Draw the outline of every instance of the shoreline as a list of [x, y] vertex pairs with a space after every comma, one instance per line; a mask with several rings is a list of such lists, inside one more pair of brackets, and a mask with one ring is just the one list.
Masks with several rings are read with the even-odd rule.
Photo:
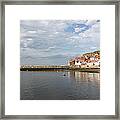
[[31, 67], [27, 68], [29, 67], [23, 67], [25, 68], [20, 68], [20, 71], [39, 71], [37, 72], [42, 71], [47, 72], [45, 71], [49, 72], [58, 71], [56, 72], [65, 71], [73, 71], [86, 72], [99, 73], [100, 73], [100, 68], [79, 68], [71, 67], [67, 67], [63, 68], [65, 67], [61, 68], [43, 68], [45, 67], [39, 68], [34, 68], [36, 67], [32, 68], [33, 67], [29, 68]]
[[91, 72], [94, 73], [92, 72], [96, 73], [100, 73], [100, 68], [70, 68], [72, 69], [68, 69], [74, 71], [87, 72]]

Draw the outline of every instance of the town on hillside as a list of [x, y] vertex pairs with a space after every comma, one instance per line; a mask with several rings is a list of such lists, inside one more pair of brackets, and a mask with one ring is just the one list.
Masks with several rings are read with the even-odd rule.
[[79, 56], [75, 57], [68, 61], [68, 65], [71, 67], [80, 68], [100, 68], [100, 51], [96, 51], [94, 52], [86, 53]]

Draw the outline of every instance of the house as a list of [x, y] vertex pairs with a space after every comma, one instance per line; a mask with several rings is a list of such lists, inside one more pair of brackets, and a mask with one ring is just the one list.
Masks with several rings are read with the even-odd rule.
[[99, 68], [100, 66], [100, 53], [98, 52], [92, 52], [94, 53], [90, 53], [84, 54], [80, 56], [78, 56], [70, 60], [68, 64], [69, 65], [73, 67], [80, 68]]
[[75, 66], [75, 60], [73, 59], [71, 59], [68, 63], [69, 66]]

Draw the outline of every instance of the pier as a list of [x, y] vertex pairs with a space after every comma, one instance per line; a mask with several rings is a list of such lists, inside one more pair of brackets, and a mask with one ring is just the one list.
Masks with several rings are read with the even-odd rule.
[[52, 65], [54, 66], [47, 66], [33, 65], [23, 65], [20, 67], [20, 71], [57, 71], [70, 70], [77, 70], [81, 72], [100, 72], [100, 68], [82, 68], [67, 66], [68, 65], [64, 66], [65, 65], [61, 66], [63, 65], [57, 66]]
[[32, 65], [24, 65], [20, 67], [20, 70], [23, 71], [43, 71], [41, 70], [45, 71], [46, 69], [46, 71], [53, 70], [51, 71], [56, 70], [69, 70], [69, 66], [46, 66]]

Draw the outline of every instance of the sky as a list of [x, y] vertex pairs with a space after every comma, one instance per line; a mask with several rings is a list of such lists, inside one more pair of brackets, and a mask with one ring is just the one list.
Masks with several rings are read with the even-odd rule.
[[100, 50], [100, 20], [21, 20], [20, 23], [20, 64], [23, 65], [66, 65], [70, 59], [81, 54], [83, 54], [87, 52], [92, 52], [98, 50]]

